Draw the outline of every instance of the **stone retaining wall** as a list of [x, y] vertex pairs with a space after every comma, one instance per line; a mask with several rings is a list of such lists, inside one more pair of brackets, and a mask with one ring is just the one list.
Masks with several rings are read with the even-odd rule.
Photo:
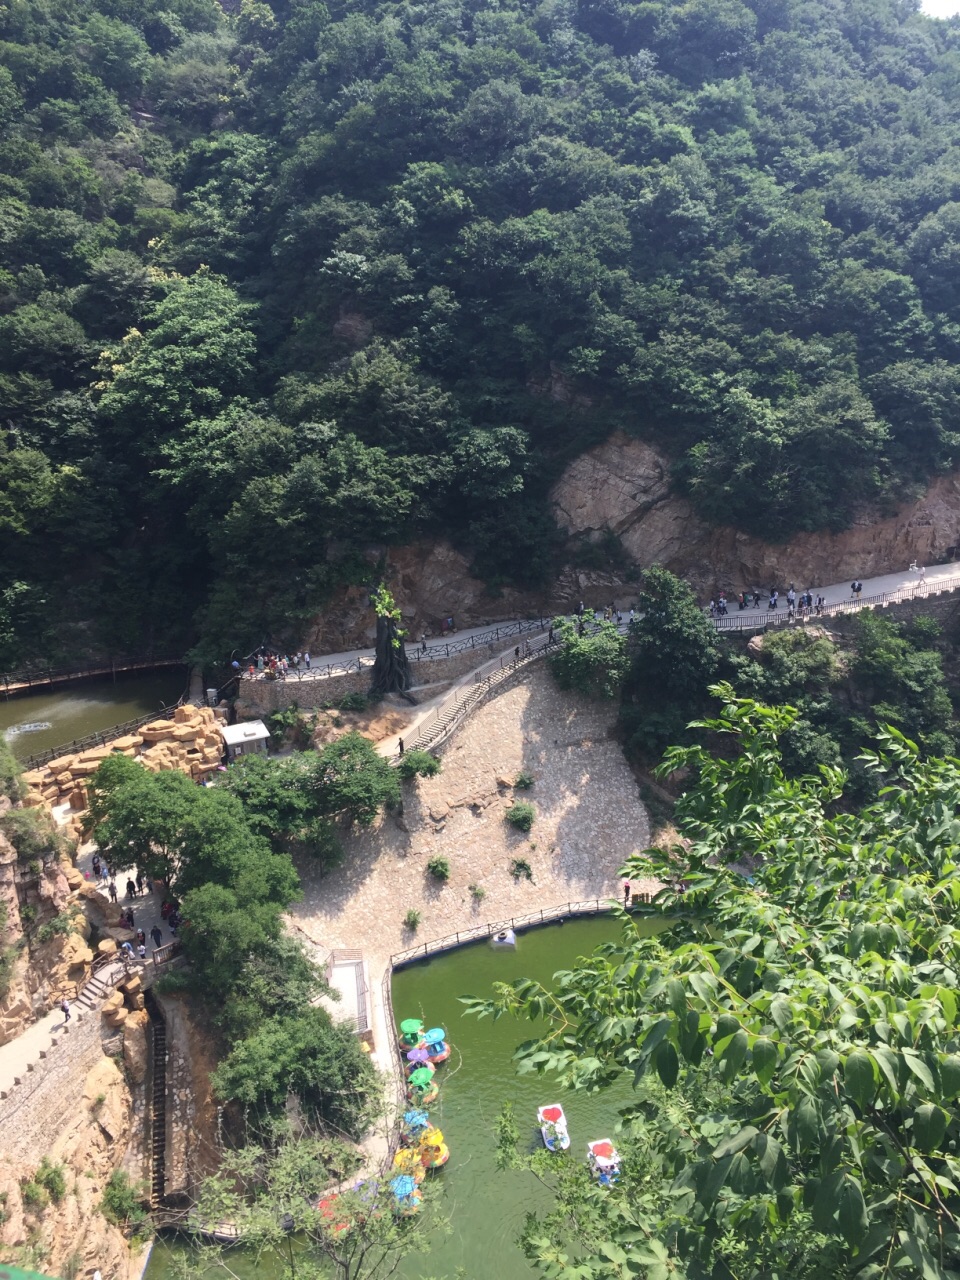
[[8, 1097], [0, 1100], [0, 1141], [5, 1155], [15, 1161], [37, 1161], [40, 1154], [48, 1151], [71, 1118], [83, 1104], [84, 1086], [88, 1072], [103, 1056], [100, 1012], [75, 1011], [67, 1031], [58, 1032], [56, 1045], [27, 1072], [25, 1064], [22, 1082], [11, 1089]]
[[[354, 671], [341, 675], [315, 679], [302, 679], [292, 676], [285, 680], [275, 680], [242, 678], [239, 697], [260, 714], [267, 714], [292, 705], [305, 710], [313, 710], [336, 702], [349, 693], [368, 693], [373, 669], [366, 666], [362, 671]], [[504, 648], [502, 644], [483, 644], [451, 656], [410, 664], [415, 684], [438, 683], [454, 680], [480, 667], [498, 654], [512, 654], [513, 648]]]
[[[960, 593], [951, 591], [874, 607], [870, 611], [892, 622], [910, 622], [919, 617], [933, 617], [947, 630], [960, 623]], [[825, 617], [821, 622], [829, 629], [846, 635], [856, 628], [858, 613], [848, 613]]]

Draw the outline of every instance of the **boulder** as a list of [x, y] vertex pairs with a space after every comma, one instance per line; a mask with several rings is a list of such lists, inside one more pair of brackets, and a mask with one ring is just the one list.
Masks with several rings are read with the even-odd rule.
[[113, 991], [104, 1001], [102, 1008], [103, 1014], [112, 1013], [122, 1008], [124, 1003], [122, 993], [118, 991]]
[[78, 890], [84, 887], [86, 883], [82, 872], [76, 867], [71, 864], [65, 864], [63, 868], [65, 877], [71, 890]]
[[137, 750], [142, 744], [142, 736], [138, 733], [120, 736], [113, 740], [110, 745], [115, 750], [120, 751], [125, 753], [129, 750]]
[[71, 810], [76, 811], [82, 811], [86, 809], [88, 805], [87, 791], [82, 787], [76, 787], [69, 793], [68, 800]]
[[97, 950], [98, 954], [106, 956], [111, 956], [116, 954], [118, 950], [117, 942], [112, 938], [103, 938], [97, 945]]
[[103, 1017], [108, 1026], [118, 1028], [124, 1025], [128, 1017], [128, 1012], [123, 1006], [109, 1011], [104, 1010]]
[[126, 996], [133, 997], [140, 993], [142, 987], [141, 978], [137, 975], [133, 975], [120, 984], [120, 990], [124, 992]]
[[147, 1030], [149, 1018], [145, 1011], [138, 1010], [128, 1013], [123, 1025], [123, 1058], [129, 1077], [137, 1084], [142, 1083], [146, 1075], [148, 1060], [148, 1047]]

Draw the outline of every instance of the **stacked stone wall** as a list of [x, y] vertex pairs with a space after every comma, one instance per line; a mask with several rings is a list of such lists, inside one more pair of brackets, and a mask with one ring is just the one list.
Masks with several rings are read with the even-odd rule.
[[0, 1142], [5, 1156], [15, 1161], [37, 1161], [40, 1154], [49, 1151], [56, 1139], [82, 1106], [87, 1073], [103, 1056], [99, 1013], [76, 1011], [66, 1030], [59, 1032], [55, 1044], [28, 1071], [25, 1063], [21, 1082], [10, 1089], [7, 1097], [0, 1099]]
[[[305, 710], [312, 710], [334, 704], [348, 693], [368, 693], [370, 688], [372, 667], [335, 676], [298, 678], [292, 674], [285, 681], [245, 677], [240, 684], [240, 699], [259, 714], [266, 714], [293, 705]], [[448, 657], [425, 660], [411, 664], [414, 687], [412, 691], [415, 697], [417, 686], [441, 683], [457, 679], [472, 670], [476, 670], [498, 654], [512, 654], [513, 648], [505, 649], [502, 644], [479, 645]]]

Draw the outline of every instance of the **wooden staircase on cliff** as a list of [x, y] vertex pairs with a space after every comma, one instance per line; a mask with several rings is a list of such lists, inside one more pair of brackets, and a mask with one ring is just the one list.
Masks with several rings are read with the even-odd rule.
[[152, 1026], [153, 1087], [151, 1113], [151, 1173], [150, 1204], [155, 1209], [163, 1203], [165, 1192], [166, 1106], [166, 1065], [167, 1061], [166, 1028], [162, 1013], [152, 994], [148, 990], [145, 994], [145, 1004]]

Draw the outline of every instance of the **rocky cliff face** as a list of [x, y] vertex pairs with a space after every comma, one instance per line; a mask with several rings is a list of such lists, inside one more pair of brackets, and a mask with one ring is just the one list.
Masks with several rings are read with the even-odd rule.
[[67, 1189], [60, 1202], [38, 1203], [31, 1195], [29, 1186], [42, 1153], [33, 1162], [16, 1161], [0, 1152], [0, 1190], [4, 1212], [0, 1222], [0, 1257], [55, 1276], [90, 1275], [97, 1269], [112, 1280], [133, 1280], [140, 1275], [139, 1261], [120, 1230], [107, 1222], [100, 1211], [103, 1191], [112, 1173], [121, 1165], [130, 1139], [134, 1113], [131, 1095], [123, 1075], [112, 1058], [102, 1057], [85, 1076], [82, 1100], [69, 1124], [64, 1128], [46, 1154], [50, 1163], [63, 1167]]
[[[730, 527], [712, 527], [702, 522], [689, 502], [671, 491], [668, 459], [646, 443], [618, 433], [572, 462], [552, 491], [551, 499], [558, 525], [573, 538], [589, 543], [613, 533], [636, 568], [660, 563], [691, 582], [700, 595], [793, 582], [811, 587], [891, 571], [913, 561], [929, 564], [945, 561], [960, 543], [960, 472], [935, 479], [921, 497], [887, 514], [867, 510], [842, 533], [803, 533], [783, 544], [770, 544]], [[443, 619], [453, 615], [457, 629], [525, 616], [570, 611], [582, 598], [589, 604], [630, 601], [636, 589], [636, 571], [619, 573], [564, 567], [549, 588], [533, 594], [509, 589], [495, 596], [469, 571], [469, 560], [444, 541], [393, 548], [371, 548], [371, 562], [383, 557], [386, 577], [413, 635], [438, 635]], [[316, 619], [305, 643], [314, 652], [334, 652], [373, 644], [374, 622], [366, 591], [353, 587], [338, 593], [322, 616]]]
[[960, 472], [937, 478], [920, 498], [885, 516], [866, 510], [849, 529], [839, 533], [803, 533], [780, 545], [769, 544], [729, 527], [712, 528], [699, 519], [690, 503], [670, 492], [667, 461], [648, 445], [619, 433], [571, 463], [552, 494], [558, 524], [571, 534], [597, 537], [608, 530], [618, 536], [626, 551], [642, 568], [658, 562], [685, 577], [703, 593], [793, 581], [815, 587], [857, 576], [865, 577], [906, 566], [913, 560], [929, 565], [949, 558], [960, 541]]
[[[93, 956], [86, 942], [91, 927], [70, 886], [66, 867], [55, 847], [32, 863], [24, 864], [9, 841], [0, 832], [0, 948], [11, 958], [11, 967], [0, 1002], [0, 1045], [5, 1044], [65, 995], [72, 998], [76, 984], [86, 976]], [[67, 912], [71, 919], [70, 932], [58, 933], [41, 944], [37, 928]], [[27, 910], [31, 914], [33, 931], [28, 948], [24, 927]]]

